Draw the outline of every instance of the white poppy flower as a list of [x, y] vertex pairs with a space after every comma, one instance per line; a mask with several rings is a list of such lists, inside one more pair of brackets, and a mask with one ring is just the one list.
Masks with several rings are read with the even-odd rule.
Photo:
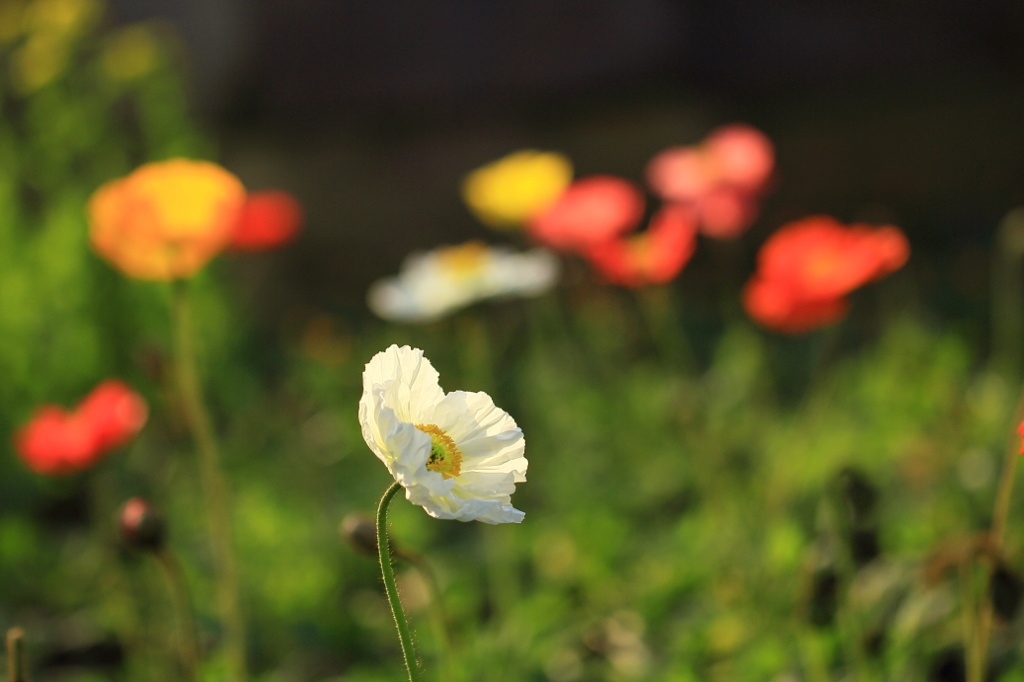
[[385, 319], [406, 322], [428, 322], [439, 318], [452, 311], [482, 299], [507, 295], [536, 296], [550, 289], [556, 282], [559, 272], [559, 260], [549, 251], [540, 248], [519, 254], [506, 247], [492, 247], [478, 241], [471, 241], [459, 246], [441, 247], [431, 251], [410, 254], [403, 264], [399, 275], [377, 281], [368, 290], [368, 304], [375, 314]]
[[405, 489], [407, 499], [435, 518], [482, 521], [491, 524], [520, 522], [525, 514], [512, 507], [510, 497], [517, 483], [524, 482], [528, 463], [524, 456], [525, 438], [512, 417], [496, 406], [486, 393], [455, 391], [446, 394], [440, 387], [438, 374], [421, 350], [393, 345], [371, 358], [363, 373], [363, 393], [358, 408], [364, 441]]

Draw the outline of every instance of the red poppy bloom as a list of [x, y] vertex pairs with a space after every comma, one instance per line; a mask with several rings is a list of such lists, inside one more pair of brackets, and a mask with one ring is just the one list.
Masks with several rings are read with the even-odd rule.
[[[1022, 439], [1024, 439], [1024, 422], [1022, 422], [1018, 428], [1017, 432], [1022, 436]], [[1024, 454], [1024, 440], [1022, 440], [1022, 444], [1020, 454]]]
[[229, 248], [241, 251], [255, 251], [272, 249], [283, 245], [293, 240], [301, 227], [303, 218], [301, 204], [290, 194], [280, 190], [268, 190], [248, 194], [239, 216], [238, 222], [229, 242]]
[[769, 179], [774, 165], [774, 149], [768, 138], [754, 128], [744, 125], [732, 125], [716, 129], [699, 145], [668, 148], [655, 156], [646, 167], [647, 181], [653, 192], [666, 201], [694, 205], [699, 215], [701, 231], [715, 238], [731, 238], [739, 235], [751, 225], [757, 213], [757, 201]]
[[749, 314], [764, 327], [788, 333], [799, 333], [840, 320], [845, 313], [847, 304], [844, 298], [848, 293], [901, 267], [909, 256], [909, 245], [901, 230], [891, 226], [876, 228], [865, 225], [844, 226], [829, 216], [813, 216], [785, 225], [767, 240], [758, 254], [758, 269], [744, 290], [744, 304]]
[[697, 222], [695, 213], [688, 207], [677, 205], [668, 205], [653, 218], [647, 232], [627, 238], [616, 238], [595, 246], [586, 253], [592, 265], [610, 283], [634, 287], [667, 282], [674, 278], [691, 257], [695, 249], [696, 242]]
[[789, 281], [763, 279], [755, 277], [746, 286], [743, 293], [743, 303], [750, 316], [763, 326], [776, 331], [791, 334], [799, 334], [837, 322], [844, 317], [848, 308], [848, 303], [846, 297], [839, 297], [816, 299], [802, 297]]
[[40, 407], [29, 422], [19, 430], [15, 437], [16, 449], [29, 468], [37, 473], [49, 475], [65, 474], [90, 468], [107, 452], [126, 443], [136, 435], [145, 423], [148, 413], [145, 401], [128, 386], [118, 380], [107, 380], [98, 385], [74, 410], [68, 411], [58, 406], [46, 405]]
[[584, 253], [591, 247], [614, 238], [634, 228], [643, 216], [644, 200], [642, 192], [630, 182], [611, 176], [598, 175], [578, 180], [571, 185], [554, 204], [530, 220], [526, 228], [533, 237], [544, 244], [556, 249]]

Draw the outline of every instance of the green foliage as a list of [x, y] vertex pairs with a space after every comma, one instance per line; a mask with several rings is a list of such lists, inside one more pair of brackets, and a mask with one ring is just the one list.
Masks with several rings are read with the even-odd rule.
[[[839, 330], [796, 339], [774, 337], [733, 319], [715, 336], [687, 343], [685, 311], [667, 289], [629, 294], [595, 287], [474, 311], [420, 329], [366, 325], [360, 335], [337, 333], [321, 319], [288, 348], [280, 382], [270, 382], [244, 360], [245, 327], [209, 273], [192, 281], [208, 395], [224, 442], [254, 677], [264, 680], [391, 680], [401, 675], [399, 654], [375, 562], [347, 548], [336, 528], [347, 512], [372, 512], [391, 478], [364, 446], [356, 414], [363, 363], [389, 343], [412, 343], [435, 362], [446, 389], [488, 390], [526, 432], [530, 473], [513, 500], [528, 515], [522, 526], [498, 527], [435, 520], [398, 498], [391, 507], [396, 542], [425, 556], [439, 578], [453, 638], [456, 682], [524, 680], [922, 680], [937, 654], [960, 641], [960, 608], [953, 580], [924, 580], [930, 557], [987, 523], [1015, 392], [998, 375], [976, 368], [977, 358], [958, 336], [909, 319], [889, 320], [879, 339], [826, 361]], [[23, 624], [39, 657], [113, 639], [125, 648], [125, 665], [67, 671], [60, 679], [177, 679], [175, 616], [155, 563], [119, 548], [112, 516], [124, 498], [144, 493], [165, 511], [198, 613], [207, 680], [222, 676], [211, 561], [196, 462], [166, 365], [170, 292], [164, 286], [123, 279], [89, 251], [84, 206], [95, 187], [147, 160], [209, 152], [188, 121], [166, 38], [155, 25], [102, 30], [100, 7], [86, 0], [36, 0], [0, 6], [0, 427], [8, 435], [43, 401], [71, 405], [104, 377], [122, 376], [144, 391], [154, 413], [140, 440], [80, 477], [47, 481], [26, 473], [8, 444], [0, 468], [0, 625]], [[440, 670], [439, 641], [430, 626], [430, 588], [408, 563], [399, 561], [399, 575], [429, 675]], [[877, 507], [857, 519], [841, 482], [854, 471], [877, 490]], [[1017, 619], [994, 644], [1010, 679], [1022, 678]], [[860, 562], [852, 532], [874, 533], [879, 556]], [[1019, 546], [1024, 530], [1011, 520], [1008, 546]], [[693, 356], [697, 347], [713, 349], [705, 365]]]

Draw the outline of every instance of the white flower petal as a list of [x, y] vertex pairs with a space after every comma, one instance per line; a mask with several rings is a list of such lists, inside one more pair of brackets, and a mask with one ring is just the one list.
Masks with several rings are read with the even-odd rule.
[[[372, 311], [381, 318], [401, 322], [429, 322], [440, 318], [453, 311], [483, 299], [502, 296], [537, 296], [550, 289], [557, 281], [560, 269], [558, 257], [550, 251], [540, 248], [519, 254], [506, 247], [487, 247], [476, 241], [457, 247], [441, 247], [430, 252], [410, 254], [404, 262], [398, 275], [375, 282], [368, 290], [367, 302]], [[472, 252], [471, 265], [452, 269], [453, 252]]]
[[362, 415], [362, 405], [375, 390], [383, 390], [385, 404], [393, 410], [401, 421], [415, 424], [432, 413], [433, 409], [445, 396], [439, 385], [439, 375], [420, 349], [413, 349], [408, 346], [392, 345], [386, 350], [375, 355], [366, 366], [363, 376], [363, 396], [359, 407]]
[[[445, 395], [439, 386], [437, 373], [419, 349], [393, 346], [371, 358], [364, 372], [364, 389], [358, 410], [364, 440], [398, 482], [406, 488], [406, 498], [437, 518], [494, 523], [520, 522], [525, 514], [511, 506], [511, 497], [517, 483], [524, 481], [528, 463], [524, 455], [525, 439], [512, 417], [496, 406], [487, 394], [457, 391]], [[459, 475], [446, 479], [441, 473], [425, 468], [431, 449], [431, 436], [417, 428], [417, 424], [433, 424], [451, 438], [462, 455]]]

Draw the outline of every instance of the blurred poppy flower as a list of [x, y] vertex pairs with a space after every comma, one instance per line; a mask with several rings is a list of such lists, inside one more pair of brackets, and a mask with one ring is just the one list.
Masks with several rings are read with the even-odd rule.
[[668, 205], [652, 218], [650, 227], [643, 233], [626, 238], [616, 238], [597, 245], [588, 250], [587, 257], [594, 268], [610, 283], [633, 287], [637, 287], [666, 282], [674, 278], [691, 257], [695, 249], [697, 228], [696, 215], [690, 207], [679, 205]]
[[731, 238], [739, 235], [751, 225], [757, 213], [757, 200], [763, 192], [774, 166], [774, 148], [766, 136], [750, 126], [738, 124], [715, 129], [700, 145], [668, 148], [649, 161], [646, 171], [647, 181], [653, 192], [667, 202], [694, 204], [700, 217], [700, 228], [703, 233], [716, 238]]
[[559, 273], [558, 259], [550, 252], [540, 248], [519, 254], [505, 247], [492, 247], [478, 241], [471, 241], [459, 246], [442, 247], [426, 253], [414, 253], [407, 257], [398, 276], [379, 280], [369, 288], [368, 304], [377, 315], [385, 319], [408, 322], [428, 322], [442, 317], [448, 313], [482, 299], [506, 295], [530, 296], [539, 295], [554, 285]]
[[875, 228], [865, 225], [844, 226], [829, 216], [813, 216], [785, 225], [767, 240], [758, 254], [758, 270], [744, 289], [744, 305], [751, 317], [767, 328], [788, 333], [801, 333], [840, 320], [847, 310], [846, 295], [858, 287], [889, 274], [903, 265], [909, 256], [909, 245], [904, 234], [897, 228], [890, 226]]
[[232, 250], [245, 251], [256, 251], [272, 249], [283, 245], [293, 240], [301, 227], [303, 218], [301, 205], [290, 193], [280, 190], [268, 190], [249, 193], [239, 214], [238, 220], [227, 246]]
[[246, 195], [241, 182], [230, 172], [211, 162], [173, 159], [168, 161], [145, 164], [124, 178], [108, 182], [95, 191], [89, 202], [90, 236], [94, 250], [129, 277], [151, 280], [170, 280], [192, 276], [227, 245], [236, 226]]
[[1017, 431], [1022, 437], [1022, 444], [1020, 454], [1024, 455], [1024, 421], [1019, 426]]
[[74, 410], [68, 411], [56, 405], [42, 405], [26, 425], [19, 430], [15, 437], [16, 449], [29, 468], [39, 474], [52, 475], [65, 474], [90, 468], [107, 452], [125, 444], [137, 435], [148, 418], [148, 408], [142, 397], [123, 382], [111, 379], [100, 383]]
[[557, 250], [585, 253], [592, 247], [612, 239], [635, 228], [642, 217], [644, 209], [644, 200], [642, 192], [630, 182], [613, 176], [598, 175], [577, 180], [546, 210], [534, 216], [527, 225], [528, 232], [540, 242]]
[[462, 196], [467, 206], [481, 222], [499, 229], [515, 229], [533, 216], [550, 206], [572, 182], [573, 168], [569, 159], [560, 154], [527, 149], [507, 155], [468, 174], [462, 185]]

